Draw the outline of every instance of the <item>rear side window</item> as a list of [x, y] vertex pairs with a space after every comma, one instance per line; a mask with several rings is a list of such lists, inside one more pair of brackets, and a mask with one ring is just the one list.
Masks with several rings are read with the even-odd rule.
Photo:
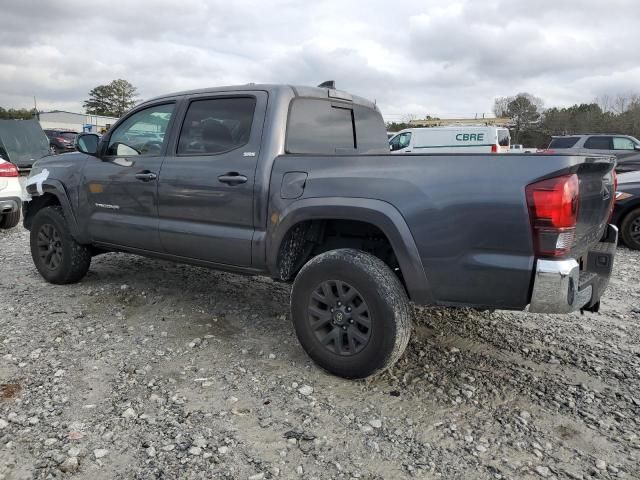
[[357, 147], [353, 112], [351, 108], [335, 105], [330, 101], [311, 99], [295, 99], [292, 104], [288, 120], [286, 153], [331, 154], [342, 153], [353, 153]]
[[635, 143], [631, 140], [629, 138], [619, 137], [614, 137], [613, 140], [613, 149], [616, 150], [634, 150], [635, 148]]
[[499, 129], [497, 130], [498, 138], [498, 143], [500, 146], [507, 147], [510, 145], [510, 135], [509, 130], [505, 129]]
[[256, 104], [256, 97], [239, 97], [237, 98], [221, 98], [193, 101], [189, 106], [180, 134], [177, 151], [178, 155], [207, 155], [216, 154], [238, 148], [248, 143], [250, 136]]
[[556, 138], [553, 138], [548, 148], [551, 149], [555, 148], [558, 149], [566, 149], [574, 147], [578, 141], [580, 137], [560, 137]]
[[611, 137], [605, 136], [593, 136], [588, 139], [585, 143], [584, 147], [588, 149], [607, 150], [611, 150], [613, 149]]

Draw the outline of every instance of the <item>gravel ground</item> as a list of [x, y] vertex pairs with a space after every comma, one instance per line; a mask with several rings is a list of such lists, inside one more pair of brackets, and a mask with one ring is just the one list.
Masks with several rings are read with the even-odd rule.
[[34, 269], [28, 251], [28, 233], [20, 227], [0, 234], [0, 479], [47, 478], [135, 479], [404, 478], [599, 478], [640, 478], [640, 252], [619, 249], [615, 273], [600, 314], [552, 316], [505, 312], [483, 313], [461, 310], [417, 309], [416, 331], [405, 355], [392, 370], [370, 381], [347, 381], [327, 375], [310, 362], [296, 341], [288, 315], [289, 287], [263, 278], [251, 278], [121, 254], [108, 254], [95, 258], [89, 275], [78, 285], [56, 286], [45, 283]]

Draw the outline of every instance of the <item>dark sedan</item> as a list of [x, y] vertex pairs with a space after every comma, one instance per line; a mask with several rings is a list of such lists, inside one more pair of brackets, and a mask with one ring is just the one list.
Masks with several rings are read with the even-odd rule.
[[50, 154], [58, 154], [73, 151], [75, 150], [75, 140], [78, 134], [77, 132], [71, 131], [59, 130], [45, 129], [44, 131], [49, 139], [50, 145]]
[[618, 178], [618, 185], [616, 195], [616, 203], [613, 218], [613, 222], [617, 225], [620, 230], [620, 237], [625, 245], [630, 248], [640, 250], [640, 171], [620, 174]]

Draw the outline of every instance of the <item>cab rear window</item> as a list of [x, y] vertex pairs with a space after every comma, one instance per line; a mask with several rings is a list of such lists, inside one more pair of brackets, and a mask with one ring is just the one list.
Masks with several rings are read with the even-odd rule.
[[287, 133], [287, 144], [286, 149], [288, 153], [329, 154], [353, 152], [356, 148], [355, 128], [352, 109], [335, 105], [327, 101], [311, 99], [299, 99], [292, 102]]
[[555, 148], [560, 149], [572, 148], [578, 141], [580, 137], [560, 137], [558, 138], [553, 138], [548, 148], [551, 149]]
[[299, 98], [294, 100], [291, 105], [287, 127], [286, 148], [286, 153], [331, 155], [338, 154], [365, 154], [388, 153], [389, 149], [384, 122], [380, 113], [377, 109], [355, 103], [345, 103], [328, 100], [309, 98]]

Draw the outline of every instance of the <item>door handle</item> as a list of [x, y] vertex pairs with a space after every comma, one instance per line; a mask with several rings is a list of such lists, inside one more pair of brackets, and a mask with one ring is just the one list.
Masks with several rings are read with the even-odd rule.
[[157, 174], [152, 172], [146, 171], [145, 171], [134, 174], [136, 179], [144, 182], [148, 182], [157, 179]]
[[236, 172], [229, 172], [229, 173], [219, 176], [218, 179], [221, 183], [224, 183], [233, 186], [241, 184], [246, 183], [248, 179], [247, 177]]

